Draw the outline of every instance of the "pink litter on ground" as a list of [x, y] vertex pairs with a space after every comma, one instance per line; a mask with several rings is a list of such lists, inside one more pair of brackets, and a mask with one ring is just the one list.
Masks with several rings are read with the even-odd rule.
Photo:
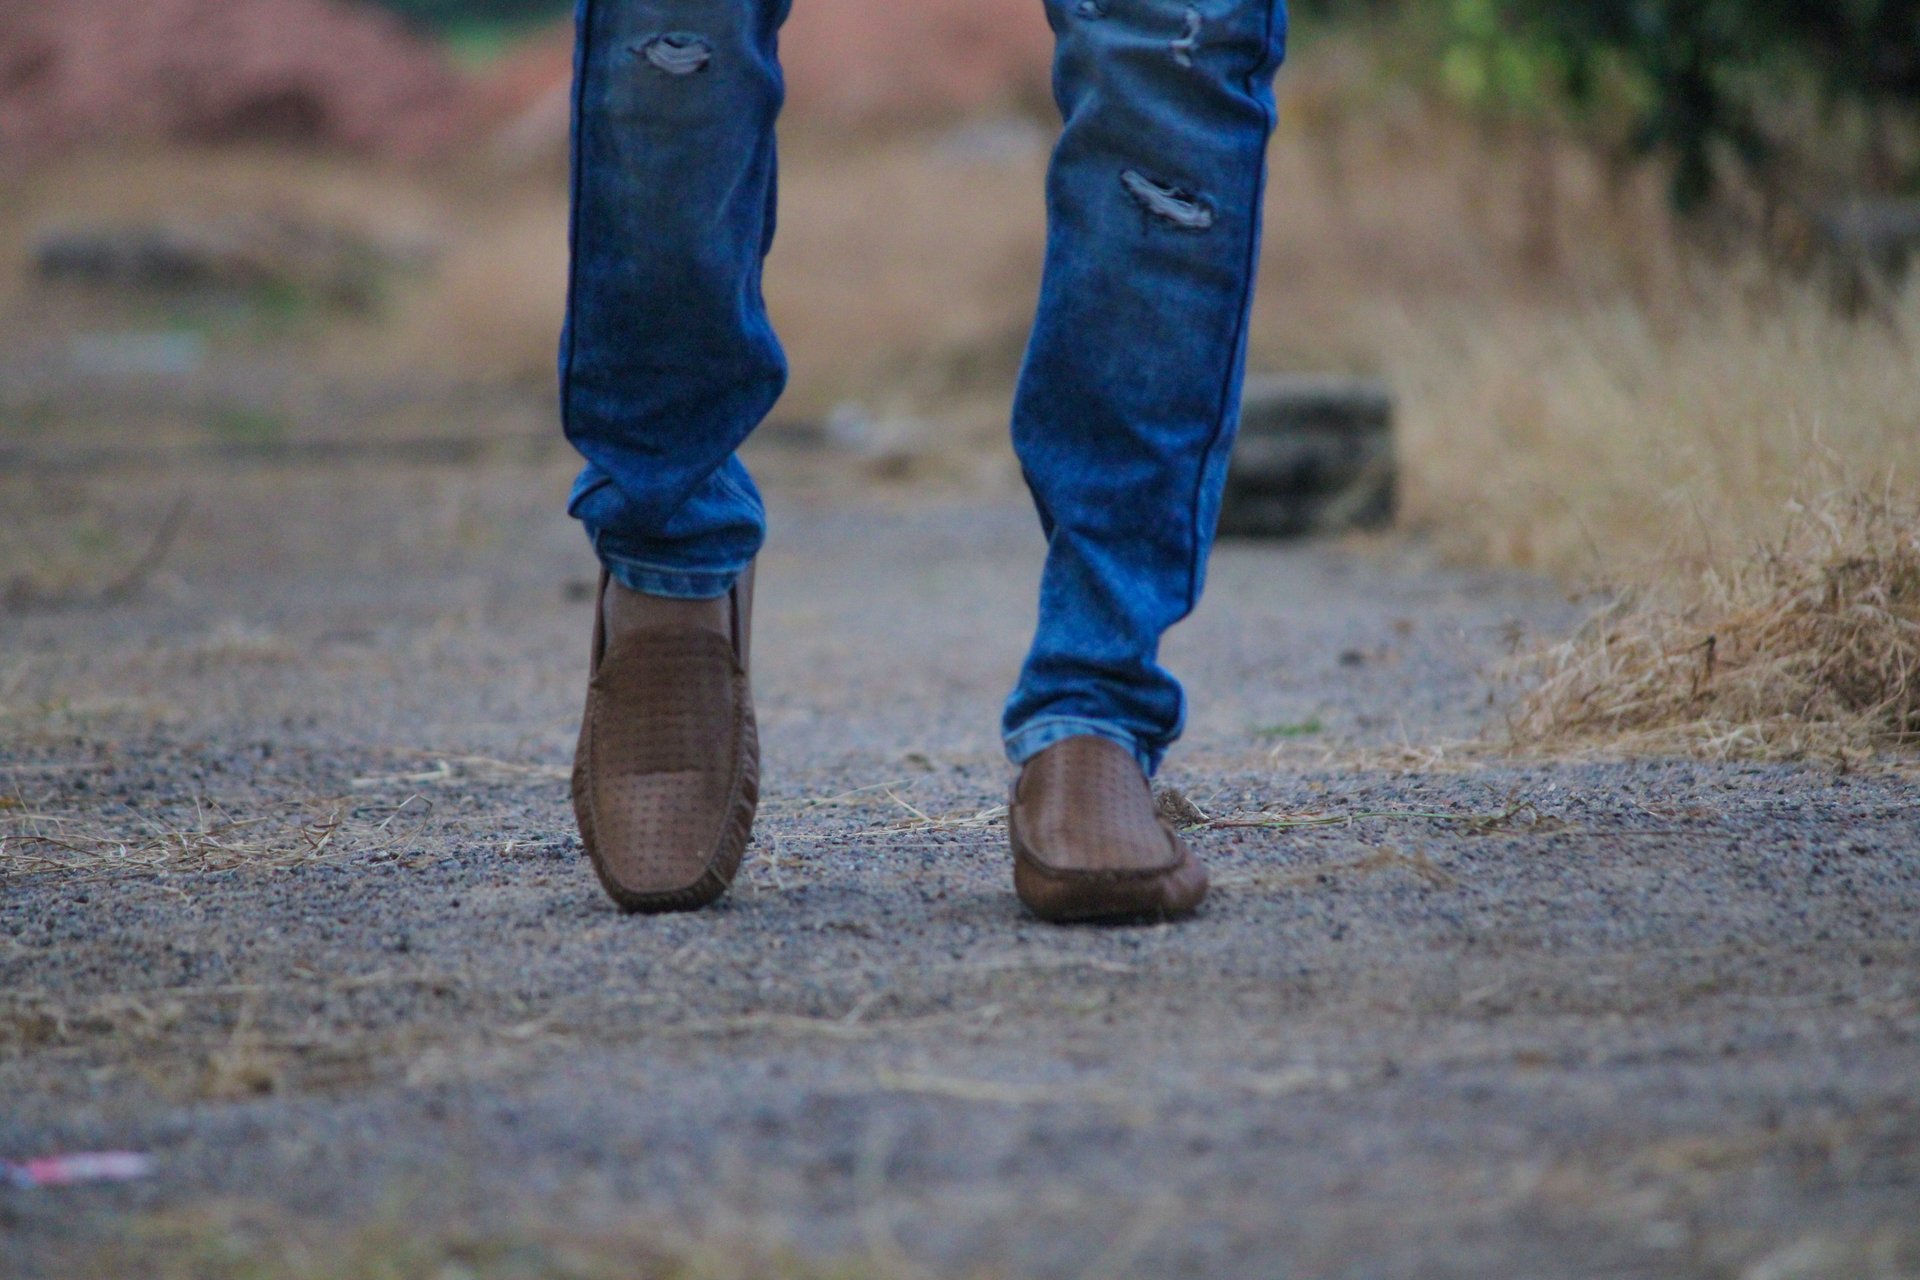
[[22, 1188], [38, 1188], [136, 1180], [146, 1176], [152, 1171], [152, 1159], [147, 1155], [130, 1152], [93, 1152], [64, 1154], [23, 1161], [0, 1161], [5, 1181]]

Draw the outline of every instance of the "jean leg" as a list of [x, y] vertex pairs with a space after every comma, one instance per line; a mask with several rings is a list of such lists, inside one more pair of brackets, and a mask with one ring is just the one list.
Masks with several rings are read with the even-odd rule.
[[1036, 638], [1002, 722], [1009, 754], [1018, 763], [1066, 736], [1091, 731], [1128, 745], [1151, 773], [1185, 723], [1184, 692], [1157, 659], [1162, 634], [1193, 610], [1201, 592], [1238, 412], [1262, 211], [1266, 145], [1274, 124], [1272, 79], [1284, 53], [1285, 0], [1046, 0], [1056, 37], [1055, 94], [1065, 123], [1048, 179], [1049, 230], [1040, 306], [1015, 400], [1012, 437], [1048, 539]]
[[566, 436], [586, 462], [569, 502], [606, 567], [624, 586], [657, 594], [696, 598], [722, 595], [764, 541], [764, 507], [735, 450], [772, 407], [786, 383], [786, 362], [761, 298], [761, 267], [774, 231], [775, 179], [774, 123], [784, 94], [776, 45], [788, 0], [577, 0], [570, 286], [560, 361], [562, 415]]

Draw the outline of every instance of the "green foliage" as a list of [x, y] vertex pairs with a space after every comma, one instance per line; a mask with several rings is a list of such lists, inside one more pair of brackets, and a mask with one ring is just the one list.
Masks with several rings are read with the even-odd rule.
[[1450, 0], [1449, 37], [1442, 54], [1440, 76], [1443, 87], [1460, 100], [1503, 113], [1536, 114], [1546, 110], [1555, 99], [1564, 69], [1558, 48], [1509, 22], [1499, 0]]
[[1560, 116], [1592, 126], [1604, 121], [1635, 154], [1661, 158], [1671, 166], [1673, 200], [1685, 211], [1708, 203], [1728, 162], [1764, 175], [1787, 141], [1769, 132], [1769, 106], [1812, 91], [1831, 110], [1855, 110], [1876, 121], [1920, 121], [1920, 5], [1913, 0], [1398, 0], [1302, 0], [1304, 13], [1329, 19], [1377, 21], [1389, 7], [1400, 16], [1439, 19], [1436, 78], [1445, 91], [1476, 108], [1509, 117]]
[[1731, 154], [1752, 171], [1767, 164], [1773, 149], [1756, 115], [1767, 84], [1787, 74], [1798, 54], [1791, 32], [1781, 29], [1764, 12], [1770, 0], [1596, 0], [1575, 6], [1560, 0], [1507, 0], [1509, 22], [1517, 30], [1560, 51], [1565, 61], [1567, 95], [1576, 106], [1590, 106], [1598, 83], [1597, 60], [1610, 54], [1619, 58], [1643, 87], [1642, 103], [1633, 122], [1631, 144], [1638, 153], [1666, 155], [1673, 167], [1672, 200], [1683, 212], [1701, 208], [1715, 191], [1718, 156]]
[[1257, 737], [1275, 739], [1298, 739], [1324, 733], [1325, 726], [1317, 716], [1304, 721], [1274, 724], [1253, 727], [1252, 732]]
[[[1762, 112], [1771, 97], [1809, 83], [1832, 105], [1854, 107], [1870, 113], [1920, 113], [1920, 9], [1909, 0], [1597, 0], [1575, 5], [1563, 0], [1510, 0], [1516, 21], [1583, 59], [1610, 50], [1627, 59], [1647, 85], [1648, 95], [1633, 142], [1640, 151], [1667, 154], [1674, 166], [1673, 199], [1683, 210], [1701, 207], [1714, 192], [1716, 156], [1731, 155], [1752, 172], [1766, 169], [1782, 141], [1768, 133]], [[1590, 89], [1577, 75], [1569, 86], [1577, 94]]]

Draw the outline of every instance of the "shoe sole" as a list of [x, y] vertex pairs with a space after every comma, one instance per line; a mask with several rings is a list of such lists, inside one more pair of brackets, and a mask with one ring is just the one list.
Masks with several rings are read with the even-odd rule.
[[[1139, 872], [1062, 872], [1045, 866], [1028, 848], [1010, 820], [1010, 840], [1015, 858], [1014, 879], [1017, 896], [1030, 912], [1045, 922], [1101, 924], [1154, 923], [1185, 918], [1195, 913], [1210, 888], [1206, 871], [1195, 855], [1181, 842], [1181, 861], [1170, 868]], [[1178, 884], [1184, 877], [1197, 882], [1183, 887]]]

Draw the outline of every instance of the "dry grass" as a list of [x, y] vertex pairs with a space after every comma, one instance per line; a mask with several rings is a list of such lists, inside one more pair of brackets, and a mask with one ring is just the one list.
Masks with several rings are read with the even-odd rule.
[[1724, 277], [1702, 282], [1703, 305], [1664, 321], [1624, 303], [1586, 309], [1515, 307], [1442, 326], [1405, 324], [1392, 365], [1407, 402], [1405, 441], [1408, 516], [1457, 558], [1541, 569], [1568, 579], [1656, 583], [1721, 559], [1732, 547], [1779, 539], [1785, 532], [1789, 504], [1816, 466], [1849, 490], [1864, 492], [1877, 481], [1920, 474], [1920, 357], [1908, 336], [1920, 319], [1920, 298], [1910, 299], [1896, 325], [1857, 325], [1840, 318], [1810, 289], [1790, 288], [1758, 300]]
[[1449, 890], [1459, 888], [1459, 881], [1453, 874], [1431, 860], [1423, 850], [1415, 849], [1411, 854], [1381, 845], [1359, 859], [1336, 863], [1324, 863], [1287, 871], [1226, 874], [1214, 880], [1219, 887], [1241, 892], [1260, 892], [1274, 889], [1310, 887], [1326, 883], [1334, 875], [1364, 876], [1385, 871], [1406, 871], [1431, 888]]
[[[1515, 714], [1511, 745], [1526, 751], [1687, 751], [1719, 756], [1858, 756], [1915, 742], [1915, 506], [1906, 498], [1920, 469], [1920, 288], [1856, 319], [1838, 309], [1815, 260], [1751, 242], [1743, 249], [1709, 248], [1673, 224], [1650, 175], [1620, 175], [1594, 156], [1551, 139], [1479, 128], [1378, 79], [1365, 50], [1326, 48], [1294, 69], [1274, 158], [1273, 229], [1253, 346], [1261, 364], [1354, 367], [1386, 374], [1401, 398], [1404, 519], [1453, 559], [1533, 568], [1579, 584], [1606, 583], [1611, 603], [1577, 636], [1521, 665], [1532, 686]], [[1529, 203], [1529, 174], [1544, 165], [1553, 177], [1551, 206]]]
[[[0, 880], [45, 872], [78, 872], [88, 876], [207, 872], [233, 869], [282, 870], [330, 857], [363, 856], [406, 843], [427, 819], [432, 806], [415, 794], [397, 805], [323, 799], [251, 806], [264, 811], [236, 817], [210, 801], [197, 804], [190, 820], [170, 821], [162, 817], [131, 817], [115, 822], [83, 810], [43, 808], [25, 796], [0, 792]], [[17, 781], [0, 772], [0, 786]]]
[[423, 1227], [423, 1210], [392, 1211], [370, 1224], [349, 1227], [306, 1221], [264, 1206], [235, 1203], [142, 1216], [121, 1230], [117, 1241], [74, 1259], [95, 1275], [145, 1275], [160, 1280], [473, 1280], [885, 1280], [902, 1277], [924, 1280], [925, 1270], [902, 1259], [870, 1257], [823, 1263], [807, 1260], [744, 1229], [698, 1236], [665, 1224], [614, 1231], [571, 1229], [554, 1224]]
[[[1479, 125], [1382, 78], [1366, 50], [1323, 44], [1283, 75], [1282, 125], [1273, 150], [1268, 243], [1252, 345], [1256, 366], [1355, 369], [1385, 374], [1400, 397], [1404, 519], [1457, 560], [1534, 568], [1569, 580], [1653, 581], [1784, 530], [1783, 505], [1801, 489], [1816, 458], [1838, 484], [1861, 489], [1920, 468], [1920, 289], [1861, 321], [1838, 312], [1813, 261], [1759, 246], [1714, 250], [1670, 218], [1656, 174], [1623, 172], [1568, 142]], [[1537, 171], [1552, 173], [1554, 198], [1544, 210], [1529, 195]]]
[[1909, 747], [1920, 738], [1920, 508], [1904, 498], [1843, 493], [1792, 507], [1786, 532], [1757, 551], [1664, 583], [1627, 592], [1589, 621], [1577, 635], [1530, 658], [1523, 666], [1534, 681], [1511, 726], [1515, 744], [1533, 751], [1594, 744], [1626, 752], [1688, 751], [1712, 757], [1817, 757], [1847, 762], [1889, 747]]

